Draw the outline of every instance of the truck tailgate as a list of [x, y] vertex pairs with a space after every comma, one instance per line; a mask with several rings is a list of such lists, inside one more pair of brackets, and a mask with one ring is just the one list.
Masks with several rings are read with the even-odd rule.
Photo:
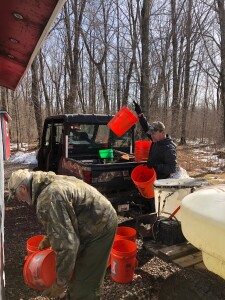
[[90, 160], [82, 161], [72, 159], [64, 158], [61, 161], [59, 170], [58, 171], [59, 174], [74, 176], [81, 179], [95, 187], [101, 192], [106, 192], [124, 190], [134, 189], [135, 187], [131, 178], [131, 173], [133, 169], [137, 166], [141, 164], [141, 162], [122, 162], [101, 164], [99, 163], [94, 163]]

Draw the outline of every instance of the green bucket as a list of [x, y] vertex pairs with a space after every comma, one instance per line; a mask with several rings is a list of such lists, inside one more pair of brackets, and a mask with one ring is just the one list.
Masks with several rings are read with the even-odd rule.
[[99, 154], [101, 159], [105, 159], [110, 162], [112, 162], [114, 157], [113, 149], [102, 149], [104, 150], [99, 150]]

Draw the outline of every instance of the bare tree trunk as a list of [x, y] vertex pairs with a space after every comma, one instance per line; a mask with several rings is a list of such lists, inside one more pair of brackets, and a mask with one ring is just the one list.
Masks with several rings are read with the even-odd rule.
[[[96, 113], [96, 71], [95, 66], [91, 59], [89, 59], [89, 83], [90, 81], [89, 88], [89, 98], [90, 106], [92, 113]], [[92, 50], [92, 54], [94, 57], [94, 46]]]
[[[70, 63], [70, 79], [69, 92], [64, 105], [65, 113], [72, 113], [74, 110], [75, 99], [76, 99], [78, 91], [78, 69], [79, 63], [78, 65], [79, 59], [79, 42], [81, 30], [81, 26], [83, 15], [84, 9], [86, 4], [86, 0], [81, 1], [80, 6], [80, 12], [78, 9], [78, 0], [73, 0], [72, 7], [73, 7], [74, 23], [74, 38], [72, 39], [71, 32], [70, 19], [70, 18], [67, 5], [64, 5], [65, 21], [67, 33], [67, 38], [69, 55]], [[74, 44], [72, 46], [72, 41], [73, 40]]]
[[172, 44], [173, 48], [172, 52], [173, 70], [173, 88], [172, 109], [171, 132], [171, 136], [175, 136], [177, 127], [179, 112], [179, 101], [178, 97], [179, 93], [179, 84], [177, 70], [177, 55], [178, 51], [177, 30], [177, 26], [176, 5], [176, 0], [171, 0], [172, 28]]
[[105, 111], [108, 115], [110, 112], [110, 108], [109, 103], [108, 92], [106, 82], [106, 77], [104, 77], [103, 69], [103, 65], [105, 61], [107, 53], [107, 48], [108, 50], [107, 44], [106, 44], [101, 58], [99, 62], [97, 62], [92, 54], [91, 50], [87, 42], [86, 36], [85, 36], [84, 32], [82, 32], [82, 36], [88, 53], [91, 60], [97, 68], [101, 84], [103, 97], [104, 99], [105, 107]]
[[190, 69], [191, 57], [190, 53], [191, 47], [191, 38], [192, 18], [191, 16], [193, 0], [189, 0], [188, 3], [188, 13], [186, 21], [186, 51], [185, 68], [184, 73], [185, 71], [184, 80], [184, 96], [182, 110], [181, 131], [181, 136], [180, 143], [182, 144], [186, 144], [186, 124], [188, 109], [189, 98], [190, 78]]
[[136, 14], [134, 14], [133, 7], [133, 3], [131, 2], [128, 3], [129, 7], [129, 11], [130, 27], [130, 32], [132, 43], [132, 55], [128, 70], [127, 77], [126, 75], [126, 80], [124, 84], [125, 86], [123, 95], [122, 99], [122, 103], [123, 105], [127, 105], [129, 94], [130, 83], [133, 71], [133, 67], [137, 62], [136, 63], [136, 58], [137, 40], [138, 40], [137, 35], [137, 22], [139, 7], [138, 3], [137, 2], [137, 7]]
[[42, 53], [41, 53], [37, 56], [39, 57], [40, 67], [40, 80], [42, 84], [43, 90], [44, 93], [46, 106], [47, 116], [50, 116], [51, 114], [51, 109], [50, 100], [46, 86], [46, 84], [44, 76], [44, 67]]
[[129, 93], [130, 82], [132, 74], [134, 62], [135, 60], [134, 55], [132, 55], [132, 58], [130, 62], [128, 73], [126, 79], [124, 92], [122, 101], [122, 105], [127, 105]]
[[121, 106], [121, 94], [120, 77], [120, 43], [120, 30], [119, 19], [120, 21], [119, 7], [118, 0], [117, 1], [116, 13], [117, 15], [117, 57], [116, 74], [116, 79], [117, 101], [117, 109], [119, 110]]
[[140, 101], [145, 112], [147, 118], [149, 118], [150, 98], [150, 86], [149, 84], [150, 80], [149, 59], [150, 46], [149, 37], [150, 14], [150, 9], [151, 1], [149, 0], [143, 0], [142, 14], [141, 21], [141, 35], [142, 53], [141, 74], [140, 96]]
[[38, 137], [39, 141], [41, 140], [42, 130], [42, 122], [41, 105], [39, 99], [39, 88], [38, 69], [38, 65], [37, 58], [35, 58], [31, 66], [32, 78], [32, 100], [34, 108], [36, 124], [37, 125]]
[[218, 8], [219, 23], [220, 27], [221, 37], [220, 47], [221, 55], [221, 67], [220, 71], [221, 83], [220, 94], [221, 92], [221, 102], [223, 106], [223, 142], [225, 142], [225, 15], [224, 0], [217, 0]]

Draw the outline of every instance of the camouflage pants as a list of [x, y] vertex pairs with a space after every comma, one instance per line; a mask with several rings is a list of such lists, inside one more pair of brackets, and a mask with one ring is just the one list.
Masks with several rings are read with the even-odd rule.
[[109, 256], [113, 242], [117, 227], [117, 216], [110, 229], [105, 232], [102, 236], [86, 245], [85, 249], [81, 252], [77, 258], [74, 272], [73, 277], [69, 285], [69, 299], [74, 300], [96, 300], [100, 299], [100, 288], [103, 281], [106, 269]]

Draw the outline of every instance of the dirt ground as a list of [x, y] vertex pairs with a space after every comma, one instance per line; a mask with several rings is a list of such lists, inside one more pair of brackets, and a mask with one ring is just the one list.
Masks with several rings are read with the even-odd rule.
[[[28, 238], [35, 235], [44, 234], [43, 228], [39, 224], [33, 209], [26, 205], [12, 201], [10, 202], [5, 202], [5, 242], [4, 246], [5, 252], [5, 275], [6, 281], [5, 292], [6, 300], [40, 300], [45, 298], [41, 297], [41, 293], [30, 288], [24, 283], [23, 274], [23, 266], [25, 261], [26, 251], [26, 242]], [[142, 249], [142, 242], [138, 239], [138, 267], [135, 273], [134, 279], [131, 283], [125, 284], [118, 284], [111, 279], [110, 270], [107, 270], [102, 293], [102, 300], [112, 299], [114, 300], [129, 299], [157, 300], [160, 289], [166, 278], [170, 275], [180, 271], [179, 268], [172, 264], [163, 262], [159, 259], [148, 254]], [[214, 183], [225, 183], [225, 177], [223, 173], [210, 173], [208, 168], [210, 167], [210, 158], [206, 161], [200, 161], [200, 155], [193, 154], [193, 149], [186, 147], [178, 147], [177, 153], [179, 165], [186, 169], [191, 177], [206, 177]], [[10, 174], [15, 170], [21, 168], [31, 168], [35, 167], [31, 165], [19, 164], [5, 162], [4, 166], [5, 184], [6, 188]], [[201, 174], [204, 170], [204, 175]]]

